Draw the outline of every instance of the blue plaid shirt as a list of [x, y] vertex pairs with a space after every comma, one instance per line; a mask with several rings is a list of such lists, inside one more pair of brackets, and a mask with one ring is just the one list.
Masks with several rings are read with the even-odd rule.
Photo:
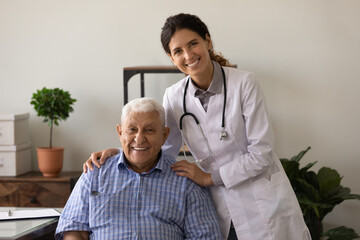
[[175, 174], [170, 167], [175, 161], [172, 157], [163, 154], [155, 167], [148, 172], [139, 174], [131, 170], [126, 163], [123, 152], [107, 160], [100, 169], [96, 168], [92, 171], [82, 175], [75, 186], [61, 215], [55, 235], [56, 239], [62, 239], [64, 231], [90, 231], [90, 239], [144, 239], [151, 240], [204, 239], [208, 240], [221, 239], [221, 235], [215, 211], [207, 189], [199, 186], [188, 179]]

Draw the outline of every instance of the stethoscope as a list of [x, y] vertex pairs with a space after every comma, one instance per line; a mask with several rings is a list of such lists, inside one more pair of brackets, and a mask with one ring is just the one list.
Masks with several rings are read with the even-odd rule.
[[[182, 135], [184, 147], [185, 145], [184, 138], [182, 133], [183, 125], [183, 118], [187, 116], [188, 116], [192, 117], [196, 124], [199, 128], [202, 135], [205, 140], [207, 146], [208, 154], [205, 158], [199, 159], [195, 159], [195, 162], [201, 162], [211, 157], [211, 152], [209, 144], [201, 127], [197, 118], [193, 113], [187, 112], [186, 107], [186, 96], [189, 83], [190, 79], [190, 77], [189, 76], [185, 85], [183, 97], [183, 109], [184, 113], [181, 115], [179, 123], [180, 131]], [[224, 71], [222, 67], [221, 68], [223, 78], [224, 94], [223, 106], [222, 117], [222, 124], [221, 122], [222, 131], [220, 131], [219, 138], [221, 140], [223, 140], [227, 138], [227, 133], [224, 129], [225, 125], [225, 113], [227, 94], [226, 83], [226, 79]], [[186, 157], [185, 148], [183, 148], [185, 159]]]

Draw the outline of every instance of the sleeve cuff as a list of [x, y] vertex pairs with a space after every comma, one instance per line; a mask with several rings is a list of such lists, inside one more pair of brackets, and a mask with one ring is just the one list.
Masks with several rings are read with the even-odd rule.
[[224, 184], [221, 178], [220, 171], [221, 170], [219, 170], [212, 172], [211, 175], [212, 180], [215, 186], [223, 185]]

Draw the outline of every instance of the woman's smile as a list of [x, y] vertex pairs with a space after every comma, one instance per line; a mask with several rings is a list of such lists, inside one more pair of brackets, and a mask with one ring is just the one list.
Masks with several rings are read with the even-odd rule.
[[198, 59], [191, 63], [187, 64], [184, 64], [189, 67], [193, 67], [199, 63], [200, 59], [199, 57]]

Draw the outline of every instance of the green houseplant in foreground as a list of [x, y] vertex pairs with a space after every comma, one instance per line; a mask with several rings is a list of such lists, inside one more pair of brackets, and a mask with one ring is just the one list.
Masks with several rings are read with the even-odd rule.
[[38, 116], [44, 118], [43, 122], [47, 122], [50, 127], [49, 147], [37, 148], [38, 161], [38, 165], [40, 170], [44, 176], [49, 177], [54, 177], [58, 175], [62, 168], [64, 148], [60, 147], [53, 147], [52, 141], [53, 133], [53, 124], [58, 125], [60, 120], [65, 120], [69, 117], [69, 113], [74, 111], [72, 106], [76, 99], [71, 98], [69, 92], [63, 90], [58, 88], [51, 89], [45, 88], [36, 91], [33, 95], [30, 103], [34, 106], [35, 112], [36, 110]]
[[290, 159], [280, 158], [282, 164], [294, 190], [301, 207], [305, 221], [310, 231], [313, 240], [327, 239], [328, 240], [347, 240], [356, 239], [360, 237], [353, 229], [342, 226], [323, 232], [323, 226], [322, 222], [325, 216], [333, 210], [335, 206], [348, 199], [356, 199], [360, 200], [360, 194], [352, 194], [350, 189], [341, 185], [340, 183], [342, 178], [336, 170], [327, 167], [323, 167], [316, 173], [309, 170], [316, 162], [310, 163], [301, 169], [299, 162], [304, 155], [310, 150], [310, 146], [306, 150], [302, 151], [296, 156], [295, 156]]

